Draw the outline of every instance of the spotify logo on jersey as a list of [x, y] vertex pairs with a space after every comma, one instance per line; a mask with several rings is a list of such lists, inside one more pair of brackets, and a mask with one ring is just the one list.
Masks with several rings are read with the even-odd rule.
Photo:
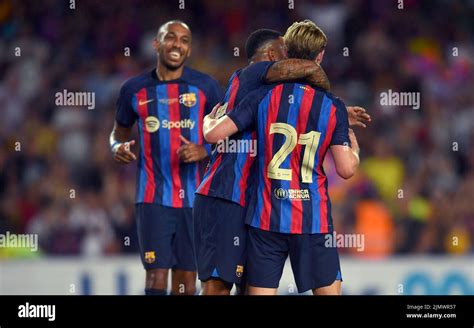
[[168, 130], [176, 128], [185, 129], [192, 129], [196, 126], [195, 121], [194, 121], [190, 119], [183, 119], [179, 121], [175, 121], [163, 120], [160, 125], [160, 122], [157, 117], [153, 116], [148, 116], [145, 120], [145, 128], [148, 133], [152, 133], [156, 132], [161, 126], [164, 129], [168, 129]]
[[156, 132], [159, 128], [160, 127], [160, 123], [158, 119], [156, 117], [152, 116], [148, 116], [145, 120], [145, 127], [147, 132], [152, 133]]

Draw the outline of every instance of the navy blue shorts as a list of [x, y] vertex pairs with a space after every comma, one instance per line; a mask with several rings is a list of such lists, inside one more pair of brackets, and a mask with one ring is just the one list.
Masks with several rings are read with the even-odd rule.
[[247, 267], [248, 281], [249, 285], [256, 287], [269, 288], [278, 288], [286, 260], [289, 255], [294, 276], [298, 291], [301, 293], [310, 290], [330, 285], [336, 280], [342, 280], [340, 270], [339, 258], [337, 248], [325, 246], [325, 234], [286, 234], [261, 230], [253, 227], [249, 227], [248, 232]]
[[194, 201], [193, 210], [195, 229], [195, 246], [197, 254], [198, 278], [202, 281], [206, 281], [212, 278], [217, 278], [229, 283], [239, 283], [243, 274], [245, 262], [245, 256], [247, 231], [247, 227], [244, 222], [244, 208], [233, 202], [218, 198], [201, 195], [197, 194]]
[[136, 213], [137, 225], [141, 259], [145, 270], [162, 268], [167, 269], [171, 268], [187, 271], [196, 271], [195, 251], [193, 245], [193, 233], [192, 212], [192, 208], [174, 208], [163, 206], [158, 204], [138, 203], [136, 206]]

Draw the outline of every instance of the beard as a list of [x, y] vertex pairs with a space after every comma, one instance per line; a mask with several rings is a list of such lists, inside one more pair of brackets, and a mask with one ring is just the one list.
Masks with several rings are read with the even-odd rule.
[[166, 67], [168, 70], [173, 71], [177, 70], [183, 66], [185, 61], [183, 60], [180, 64], [176, 64], [168, 63], [168, 62], [163, 60], [162, 63], [162, 65]]

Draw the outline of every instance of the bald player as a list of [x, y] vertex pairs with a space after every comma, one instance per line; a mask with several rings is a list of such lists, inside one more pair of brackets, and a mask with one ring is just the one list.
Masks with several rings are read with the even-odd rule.
[[[126, 164], [137, 161], [136, 215], [141, 259], [146, 272], [145, 295], [167, 295], [169, 269], [173, 270], [171, 293], [175, 295], [195, 295], [196, 272], [195, 253], [193, 242], [192, 208], [195, 190], [200, 183], [204, 166], [203, 161], [210, 155], [210, 147], [205, 144], [202, 133], [203, 118], [223, 96], [222, 90], [216, 81], [209, 76], [185, 66], [185, 62], [191, 55], [192, 34], [188, 26], [182, 21], [174, 20], [161, 25], [152, 45], [157, 54], [156, 68], [126, 81], [121, 89], [117, 103], [115, 124], [109, 139], [115, 162]], [[131, 130], [137, 121], [139, 156], [132, 151], [136, 144], [136, 140], [130, 140]]]

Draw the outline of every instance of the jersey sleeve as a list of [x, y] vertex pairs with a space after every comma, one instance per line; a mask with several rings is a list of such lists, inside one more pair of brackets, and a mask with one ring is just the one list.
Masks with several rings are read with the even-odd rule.
[[220, 102], [223, 98], [224, 97], [224, 93], [222, 88], [218, 83], [218, 82], [212, 79], [206, 91], [206, 97], [207, 101], [206, 102], [205, 111], [206, 115], [210, 113], [215, 105]]
[[135, 122], [137, 118], [137, 115], [133, 108], [132, 104], [133, 94], [127, 86], [126, 82], [122, 87], [120, 91], [116, 106], [116, 122], [120, 125], [124, 127], [131, 127]]
[[257, 86], [265, 83], [265, 78], [269, 69], [276, 62], [268, 61], [261, 61], [263, 62], [258, 62], [248, 66], [248, 67], [244, 69], [243, 74], [245, 74], [248, 79], [249, 82], [252, 83]]
[[258, 110], [260, 95], [261, 92], [257, 91], [252, 92], [245, 97], [232, 111], [227, 114], [230, 119], [235, 123], [239, 131], [242, 131], [251, 128], [256, 122], [258, 114]]
[[344, 145], [351, 146], [349, 135], [348, 111], [345, 105], [342, 101], [335, 98], [333, 102], [336, 108], [336, 114], [335, 112], [336, 122], [335, 128], [331, 140], [331, 145]]

